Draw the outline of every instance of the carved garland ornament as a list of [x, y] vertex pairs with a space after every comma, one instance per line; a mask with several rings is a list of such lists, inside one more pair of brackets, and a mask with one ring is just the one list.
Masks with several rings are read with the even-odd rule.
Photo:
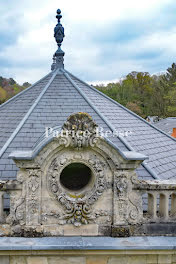
[[33, 224], [33, 221], [37, 222], [38, 221], [40, 204], [40, 196], [39, 189], [40, 191], [40, 186], [41, 170], [37, 169], [29, 169], [28, 172], [28, 179], [27, 186], [28, 192], [27, 190], [28, 196], [27, 207], [29, 219], [30, 219], [28, 224]]
[[91, 167], [94, 171], [95, 175], [96, 175], [94, 185], [91, 190], [86, 192], [81, 198], [76, 197], [76, 198], [71, 197], [65, 189], [61, 185], [59, 180], [62, 169], [70, 163], [70, 158], [68, 163], [67, 157], [60, 160], [58, 158], [54, 159], [49, 168], [48, 178], [49, 186], [50, 191], [52, 192], [59, 202], [64, 208], [65, 214], [59, 217], [59, 223], [62, 224], [70, 223], [76, 226], [80, 226], [82, 224], [87, 224], [93, 221], [96, 217], [92, 212], [91, 207], [98, 199], [102, 194], [105, 189], [105, 176], [104, 172], [105, 164], [97, 159], [96, 156], [93, 157], [87, 161], [80, 157], [79, 158], [79, 162], [86, 164]]

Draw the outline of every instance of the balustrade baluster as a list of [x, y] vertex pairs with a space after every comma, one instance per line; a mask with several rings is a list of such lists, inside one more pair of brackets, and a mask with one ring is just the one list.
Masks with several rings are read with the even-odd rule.
[[155, 193], [148, 193], [148, 214], [152, 217], [150, 218], [156, 219], [157, 215], [156, 216], [157, 210], [157, 194]]
[[165, 220], [168, 219], [169, 211], [169, 195], [166, 193], [161, 193], [160, 196], [159, 211], [160, 216], [164, 218]]

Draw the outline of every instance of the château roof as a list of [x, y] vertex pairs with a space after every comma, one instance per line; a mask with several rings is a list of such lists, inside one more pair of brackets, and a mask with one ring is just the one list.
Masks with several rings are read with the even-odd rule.
[[[62, 126], [70, 114], [78, 112], [85, 112], [91, 115], [95, 122], [106, 131], [130, 132], [126, 136], [118, 135], [109, 138], [111, 142], [117, 146], [122, 151], [132, 150], [148, 156], [148, 160], [144, 161], [137, 172], [140, 178], [147, 179], [171, 179], [176, 177], [176, 140], [115, 101], [73, 75], [64, 69], [63, 62], [64, 53], [60, 48], [65, 32], [61, 30], [60, 17], [59, 12], [58, 23], [55, 29], [55, 37], [58, 45], [58, 49], [54, 55], [54, 61], [51, 72], [33, 85], [15, 96], [0, 106], [0, 179], [11, 179], [15, 178], [18, 169], [13, 160], [9, 158], [10, 153], [16, 150], [31, 150], [42, 135], [45, 133], [46, 127], [51, 127]], [[57, 36], [58, 28], [61, 35]]]

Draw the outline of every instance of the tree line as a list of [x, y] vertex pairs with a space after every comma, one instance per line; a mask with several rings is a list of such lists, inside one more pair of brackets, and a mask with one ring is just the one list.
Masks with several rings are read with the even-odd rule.
[[24, 82], [23, 85], [19, 85], [13, 78], [10, 78], [8, 79], [1, 76], [0, 77], [0, 104], [4, 103], [6, 101], [18, 93], [30, 86], [31, 84], [27, 82]]
[[[96, 85], [95, 88], [96, 88], [126, 107], [141, 116], [145, 118], [148, 116], [158, 116], [162, 118], [172, 116], [176, 116], [176, 65], [174, 62], [166, 71], [165, 73], [158, 75], [151, 75], [147, 72], [138, 72], [134, 71], [128, 74], [126, 77], [115, 83], [110, 83], [106, 85]], [[1, 104], [10, 98], [31, 85], [30, 83], [26, 82], [20, 85], [12, 78], [7, 79], [0, 76], [0, 104]]]
[[151, 75], [147, 72], [137, 72], [133, 71], [120, 81], [115, 83], [110, 83], [106, 85], [96, 85], [95, 87], [110, 97], [126, 107], [144, 118], [148, 116], [158, 116], [162, 118], [172, 116], [176, 116], [176, 65], [174, 62], [172, 66], [167, 69], [165, 73], [158, 75]]

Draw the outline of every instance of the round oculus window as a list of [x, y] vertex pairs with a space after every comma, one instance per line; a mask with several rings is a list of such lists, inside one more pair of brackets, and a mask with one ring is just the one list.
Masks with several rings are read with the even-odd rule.
[[87, 186], [91, 179], [92, 175], [91, 169], [87, 166], [85, 164], [79, 163], [73, 163], [71, 164], [70, 164], [63, 169], [60, 176], [60, 181], [63, 186], [68, 189], [72, 191], [78, 191], [82, 189]]

